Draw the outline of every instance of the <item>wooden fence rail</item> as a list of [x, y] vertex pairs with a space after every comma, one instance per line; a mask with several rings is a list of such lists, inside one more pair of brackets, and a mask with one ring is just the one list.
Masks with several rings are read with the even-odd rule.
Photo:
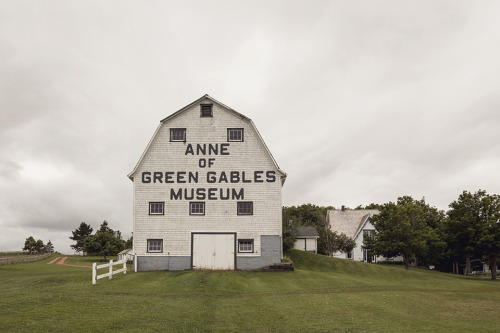
[[[109, 264], [97, 265], [97, 263], [93, 263], [92, 268], [92, 284], [95, 285], [98, 279], [104, 278], [105, 277], [109, 277], [109, 279], [112, 279], [112, 274], [117, 274], [123, 272], [125, 275], [127, 270], [126, 264], [126, 260], [121, 260], [114, 262], [110, 260]], [[109, 269], [108, 273], [97, 275], [97, 269], [105, 268], [109, 266]], [[113, 271], [113, 266], [115, 265], [122, 265], [124, 266], [120, 269]]]
[[13, 264], [25, 263], [29, 263], [39, 261], [44, 259], [52, 255], [52, 253], [43, 253], [45, 254], [33, 255], [26, 255], [4, 256], [0, 256], [0, 265]]

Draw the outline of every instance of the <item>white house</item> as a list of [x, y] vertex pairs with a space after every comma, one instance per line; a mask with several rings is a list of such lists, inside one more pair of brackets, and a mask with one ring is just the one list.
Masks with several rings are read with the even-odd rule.
[[279, 167], [250, 119], [209, 96], [205, 95], [162, 120], [134, 169], [128, 176], [133, 182], [134, 203], [133, 232], [134, 271], [201, 269], [254, 269], [280, 262], [282, 255], [281, 188], [287, 176]]
[[374, 262], [387, 259], [381, 257], [377, 257], [373, 255], [366, 250], [362, 249], [363, 241], [364, 237], [374, 232], [375, 228], [370, 222], [370, 218], [374, 215], [380, 212], [377, 210], [355, 210], [345, 209], [343, 205], [341, 210], [327, 210], [327, 221], [329, 224], [331, 230], [340, 234], [342, 233], [351, 238], [355, 241], [356, 245], [352, 252], [346, 253], [338, 252], [333, 255], [334, 257], [352, 259], [357, 261]]
[[301, 226], [297, 228], [295, 235], [294, 249], [297, 249], [309, 252], [317, 253], [317, 246], [319, 235], [315, 227], [311, 226]]

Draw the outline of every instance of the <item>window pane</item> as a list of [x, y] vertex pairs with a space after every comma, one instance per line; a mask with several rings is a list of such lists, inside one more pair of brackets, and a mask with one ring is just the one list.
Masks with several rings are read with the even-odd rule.
[[253, 240], [239, 240], [238, 243], [238, 251], [241, 252], [253, 252]]
[[150, 202], [149, 205], [149, 213], [152, 214], [164, 214], [164, 203], [162, 202]]
[[204, 209], [205, 203], [201, 202], [192, 202], [194, 203], [190, 203], [190, 214], [203, 215], [204, 213]]
[[253, 213], [253, 202], [238, 202], [237, 207], [237, 211], [238, 215], [252, 215]]
[[212, 117], [212, 105], [201, 105], [201, 117]]
[[241, 129], [228, 129], [228, 141], [243, 141], [243, 129], [239, 128]]
[[186, 129], [178, 129], [174, 128], [172, 129], [171, 130], [171, 141], [185, 141], [185, 139]]

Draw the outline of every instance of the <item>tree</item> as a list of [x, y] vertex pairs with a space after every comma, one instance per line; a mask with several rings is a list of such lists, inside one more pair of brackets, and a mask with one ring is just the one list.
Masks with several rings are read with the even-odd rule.
[[133, 234], [125, 243], [124, 247], [126, 248], [124, 249], [132, 249], [133, 247]]
[[71, 249], [72, 248], [78, 253], [82, 251], [83, 249], [84, 240], [89, 236], [92, 234], [93, 228], [89, 225], [82, 221], [80, 225], [76, 230], [72, 231], [73, 236], [69, 237], [69, 238], [77, 242], [73, 245], [71, 245]]
[[327, 226], [325, 226], [326, 219], [325, 218], [327, 210], [334, 208], [330, 206], [326, 207], [322, 207], [311, 204], [304, 204], [300, 206], [283, 207], [282, 212], [283, 245], [283, 250], [286, 251], [294, 246], [295, 238], [295, 232], [298, 226], [314, 226], [317, 230], [320, 237], [318, 241], [318, 253], [327, 254], [322, 250], [324, 247], [324, 243], [329, 234], [325, 232]]
[[32, 236], [29, 236], [25, 241], [24, 248], [23, 246], [23, 251], [29, 251], [30, 253], [34, 253], [36, 252], [37, 242]]
[[468, 274], [472, 271], [470, 267], [472, 259], [479, 258], [485, 261], [489, 264], [491, 271], [491, 278], [496, 280], [496, 266], [500, 251], [500, 196], [487, 194], [485, 190], [480, 190], [473, 194], [467, 191], [463, 191], [458, 200], [454, 201], [449, 205], [448, 218], [446, 229], [446, 234], [450, 256], [454, 261], [454, 271], [459, 261], [465, 260], [465, 273]]
[[52, 253], [54, 252], [54, 248], [53, 245], [50, 240], [49, 240], [45, 247], [44, 252], [48, 253]]
[[425, 199], [418, 201], [409, 196], [398, 197], [397, 203], [390, 202], [382, 205], [380, 213], [372, 217], [372, 222], [375, 228], [375, 234], [373, 238], [368, 237], [363, 247], [372, 251], [376, 254], [388, 257], [402, 256], [406, 269], [408, 269], [411, 262], [416, 266], [420, 259], [428, 257], [430, 248], [442, 246], [442, 243], [436, 230], [432, 225], [439, 225], [444, 217], [443, 213], [425, 203]]
[[114, 234], [114, 232], [109, 226], [107, 221], [105, 220], [104, 220], [101, 225], [99, 231], [102, 232], [107, 232], [113, 234]]
[[45, 245], [42, 240], [40, 240], [40, 239], [36, 241], [35, 250], [36, 253], [41, 253], [45, 251]]
[[95, 235], [87, 237], [84, 242], [83, 249], [85, 252], [93, 254], [104, 257], [105, 260], [107, 256], [114, 256], [124, 249], [124, 242], [113, 234], [112, 232], [107, 232], [97, 231]]

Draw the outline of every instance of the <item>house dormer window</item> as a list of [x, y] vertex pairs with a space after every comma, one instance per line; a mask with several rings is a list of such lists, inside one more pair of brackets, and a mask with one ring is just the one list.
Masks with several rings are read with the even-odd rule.
[[201, 104], [200, 107], [200, 116], [203, 117], [213, 117], [213, 104]]
[[170, 131], [170, 141], [173, 142], [185, 142], [186, 140], [186, 128], [171, 128]]

